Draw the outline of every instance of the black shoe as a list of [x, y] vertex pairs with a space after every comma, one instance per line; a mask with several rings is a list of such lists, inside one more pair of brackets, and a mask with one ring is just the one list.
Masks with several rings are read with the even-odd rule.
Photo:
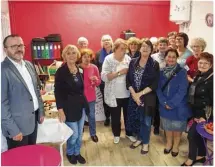
[[72, 164], [77, 164], [77, 159], [75, 155], [67, 155], [67, 157], [68, 161]]
[[191, 165], [187, 165], [184, 161], [183, 165], [182, 163], [181, 166], [193, 166], [194, 165], [194, 161]]
[[87, 161], [83, 158], [85, 157], [82, 157], [80, 154], [76, 156], [77, 161], [81, 164], [85, 164], [86, 162]]
[[95, 136], [91, 136], [91, 138], [94, 142], [98, 142], [98, 138], [95, 134]]
[[134, 149], [140, 146], [141, 144], [142, 146], [142, 142], [136, 146], [134, 145], [137, 141], [133, 143], [130, 145], [131, 150], [132, 149]]
[[109, 126], [110, 124], [110, 119], [106, 119], [104, 122], [104, 126]]
[[202, 158], [198, 160], [196, 160], [192, 163], [205, 163], [206, 159], [205, 157]]
[[174, 152], [172, 151], [171, 153], [173, 157], [176, 157], [177, 156], [179, 152]]
[[154, 135], [159, 135], [159, 128], [154, 128]]
[[84, 126], [89, 126], [89, 124], [86, 120], [84, 123]]
[[171, 152], [172, 148], [168, 150], [168, 149], [165, 148], [164, 150], [164, 154], [169, 154]]

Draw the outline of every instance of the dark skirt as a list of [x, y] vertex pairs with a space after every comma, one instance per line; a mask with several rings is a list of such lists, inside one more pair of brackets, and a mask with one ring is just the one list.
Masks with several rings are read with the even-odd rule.
[[140, 115], [142, 110], [140, 110], [138, 106], [134, 100], [133, 101], [132, 97], [129, 97], [129, 101], [127, 115], [127, 126], [126, 130], [130, 131], [131, 133], [136, 135], [139, 134], [140, 128]]

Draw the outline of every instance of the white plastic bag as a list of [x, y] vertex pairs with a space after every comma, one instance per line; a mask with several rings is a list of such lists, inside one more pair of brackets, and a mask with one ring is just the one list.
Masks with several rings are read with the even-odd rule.
[[37, 142], [38, 143], [60, 143], [58, 142], [62, 143], [60, 145], [61, 165], [62, 166], [64, 166], [63, 161], [63, 144], [68, 140], [71, 135], [72, 137], [73, 132], [71, 128], [70, 128], [64, 123], [59, 122], [59, 120], [57, 119], [44, 119], [44, 121], [43, 123], [38, 125]]
[[70, 128], [64, 123], [59, 122], [59, 120], [57, 119], [44, 119], [44, 121], [43, 123], [38, 125], [37, 143], [48, 143], [46, 142], [56, 143], [66, 141], [73, 133], [72, 129]]

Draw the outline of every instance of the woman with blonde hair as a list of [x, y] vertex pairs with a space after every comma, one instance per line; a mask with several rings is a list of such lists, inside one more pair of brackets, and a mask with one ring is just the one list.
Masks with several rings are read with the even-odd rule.
[[[102, 49], [96, 53], [95, 64], [98, 67], [99, 71], [100, 72], [101, 72], [103, 63], [105, 59], [107, 56], [108, 55], [112, 53], [112, 49], [113, 43], [112, 39], [110, 35], [103, 35], [101, 39], [101, 45]], [[104, 111], [106, 119], [104, 123], [105, 126], [109, 126], [110, 124], [110, 113], [108, 107], [109, 106], [105, 103], [104, 98], [104, 82], [101, 82], [100, 86], [100, 90], [101, 92], [103, 97], [103, 101]]]
[[85, 159], [81, 156], [80, 151], [82, 140], [83, 129], [85, 117], [89, 112], [89, 108], [84, 92], [83, 71], [77, 67], [76, 62], [80, 57], [80, 53], [77, 47], [73, 45], [68, 45], [63, 49], [62, 56], [65, 62], [57, 71], [55, 75], [55, 87], [54, 94], [55, 92], [56, 103], [59, 115], [59, 120], [66, 123], [66, 125], [70, 127], [73, 131], [73, 135], [67, 140], [67, 151], [66, 149], [68, 161], [72, 164], [77, 164], [77, 161], [82, 164], [86, 163]]
[[134, 37], [130, 37], [127, 42], [128, 46], [128, 52], [129, 50], [128, 55], [132, 58], [136, 58], [140, 56], [140, 51], [139, 53], [140, 45], [140, 40], [138, 38]]
[[191, 44], [191, 48], [193, 51], [193, 55], [187, 58], [186, 63], [187, 66], [184, 67], [187, 69], [187, 74], [189, 82], [193, 82], [198, 70], [198, 62], [200, 58], [200, 54], [205, 50], [206, 46], [206, 41], [202, 38], [194, 38], [193, 40], [192, 38]]
[[[109, 110], [111, 114], [111, 122], [112, 130], [114, 137], [114, 142], [115, 144], [119, 143], [120, 139], [121, 127], [121, 108], [123, 108], [123, 112], [125, 127], [127, 127], [127, 112], [128, 104], [129, 92], [126, 88], [126, 76], [131, 58], [126, 54], [127, 45], [124, 39], [118, 39], [114, 42], [113, 49], [113, 54], [108, 55], [105, 59], [102, 68], [101, 77], [102, 79], [105, 83], [104, 96], [105, 94], [105, 103], [109, 106]], [[131, 140], [133, 139], [131, 134], [130, 132], [126, 130], [126, 136]]]

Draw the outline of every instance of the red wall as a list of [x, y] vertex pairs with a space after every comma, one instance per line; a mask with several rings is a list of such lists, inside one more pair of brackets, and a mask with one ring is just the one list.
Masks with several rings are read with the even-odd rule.
[[20, 2], [10, 1], [9, 6], [11, 25], [11, 31], [22, 36], [26, 45], [26, 59], [31, 60], [30, 51], [30, 43], [32, 38], [37, 37], [42, 37], [52, 33], [58, 33], [62, 35], [64, 47], [67, 44], [76, 44], [77, 40], [80, 36], [84, 36], [88, 39], [90, 44], [89, 47], [96, 51], [100, 48], [100, 39], [103, 34], [110, 34], [114, 40], [119, 37], [121, 31], [131, 29], [136, 33], [137, 37], [166, 36], [169, 31], [178, 31], [178, 26], [169, 21], [169, 2], [160, 1], [156, 2], [138, 2], [126, 1], [119, 3], [115, 3], [111, 1], [100, 2], [96, 1], [92, 2], [64, 2]]

